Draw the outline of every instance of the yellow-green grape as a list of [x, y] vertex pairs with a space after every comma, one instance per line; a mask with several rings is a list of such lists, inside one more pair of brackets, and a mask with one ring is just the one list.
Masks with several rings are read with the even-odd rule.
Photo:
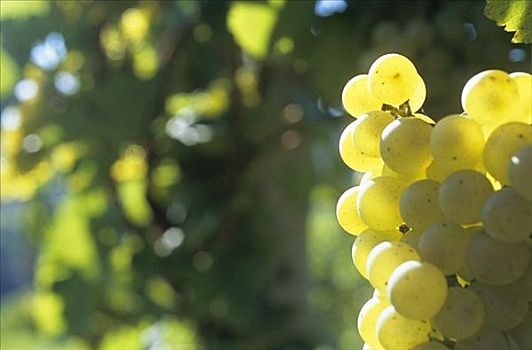
[[416, 112], [421, 109], [425, 100], [426, 96], [426, 86], [421, 76], [417, 74], [416, 80], [417, 80], [416, 84], [416, 88], [414, 93], [410, 100], [409, 99], [409, 104], [412, 112]]
[[369, 156], [376, 157], [380, 157], [380, 139], [383, 129], [395, 119], [390, 113], [382, 111], [370, 111], [358, 117], [355, 123], [352, 134], [354, 146]]
[[380, 315], [377, 322], [377, 335], [380, 342], [385, 349], [396, 350], [411, 350], [412, 348], [429, 340], [429, 334], [431, 330], [430, 323], [426, 320], [414, 320], [404, 317], [398, 313], [392, 305], [389, 305]]
[[380, 110], [383, 103], [377, 99], [369, 92], [368, 85], [368, 76], [365, 74], [360, 74], [348, 81], [343, 90], [342, 95], [342, 102], [345, 109], [351, 116], [356, 117], [366, 112], [374, 110]]
[[509, 342], [505, 335], [502, 331], [486, 327], [483, 327], [478, 333], [471, 337], [467, 339], [459, 341], [455, 343], [454, 350], [512, 350], [510, 346]]
[[511, 160], [509, 168], [509, 181], [511, 185], [521, 196], [532, 202], [532, 186], [531, 182], [532, 172], [532, 145], [522, 148], [518, 153], [511, 157]]
[[412, 229], [412, 228], [401, 237], [400, 241], [409, 245], [415, 249], [418, 250], [418, 246], [421, 236], [423, 232], [422, 230]]
[[451, 115], [440, 120], [433, 129], [430, 141], [430, 146], [432, 154], [435, 160], [445, 168], [458, 169], [470, 168], [474, 166], [482, 159], [482, 153], [484, 146], [484, 138], [482, 130], [479, 124], [474, 120], [465, 116], [455, 115]]
[[463, 340], [471, 337], [477, 333], [483, 325], [485, 320], [485, 308], [479, 296], [469, 289], [465, 289], [458, 287], [451, 287], [448, 291], [447, 298], [439, 313], [434, 316], [431, 321], [433, 327], [447, 337], [459, 340]]
[[438, 267], [446, 276], [454, 274], [462, 269], [465, 263], [469, 241], [471, 237], [467, 235], [461, 226], [449, 221], [440, 221], [432, 224], [422, 233], [418, 246], [418, 251], [423, 260], [431, 263]]
[[414, 350], [449, 350], [449, 348], [443, 344], [439, 342], [435, 341], [431, 341], [419, 345], [411, 349]]
[[[377, 289], [374, 289], [372, 296], [372, 298], [383, 298], [387, 300], [388, 300], [386, 294], [381, 292]], [[388, 303], [389, 305], [389, 300]]]
[[430, 318], [439, 312], [446, 299], [448, 289], [446, 280], [442, 272], [435, 266], [427, 262], [413, 261], [407, 261], [397, 267], [391, 275], [389, 281], [387, 288], [387, 294], [388, 298], [399, 314], [410, 319], [422, 320]]
[[415, 117], [427, 123], [433, 125], [437, 123], [433, 120], [433, 119], [428, 116], [421, 113], [414, 113], [414, 117]]
[[[492, 237], [498, 240], [509, 243], [513, 243], [525, 241], [532, 235], [532, 203], [519, 195], [512, 187], [506, 187], [492, 194], [483, 205], [481, 214], [486, 233]], [[532, 172], [529, 177], [532, 181]], [[528, 185], [532, 186], [532, 182]]]
[[528, 73], [522, 72], [515, 72], [508, 75], [516, 82], [519, 93], [520, 99], [520, 106], [518, 110], [515, 114], [510, 116], [511, 121], [518, 121], [528, 123], [532, 123], [532, 75]]
[[364, 278], [368, 279], [366, 271], [366, 264], [368, 256], [372, 249], [381, 242], [390, 241], [397, 241], [401, 238], [401, 234], [398, 230], [384, 231], [376, 231], [371, 229], [367, 229], [359, 235], [352, 245], [352, 259], [355, 266], [360, 273]]
[[364, 346], [363, 344], [362, 350], [385, 350], [381, 348], [375, 348], [370, 346], [369, 344], [365, 343], [364, 342]]
[[403, 263], [410, 260], [420, 260], [418, 253], [410, 246], [401, 242], [381, 242], [371, 250], [367, 258], [366, 267], [368, 278], [373, 287], [384, 293], [386, 290], [390, 276], [397, 267]]
[[393, 177], [399, 180], [403, 185], [405, 187], [413, 183], [414, 182], [425, 178], [425, 171], [426, 170], [422, 169], [416, 173], [409, 174], [401, 173], [396, 172], [391, 169], [385, 164], [384, 164], [382, 168], [381, 173], [383, 176], [388, 176]]
[[523, 123], [512, 122], [500, 126], [492, 132], [485, 145], [483, 157], [486, 168], [495, 178], [505, 185], [509, 184], [508, 172], [512, 156], [516, 154], [525, 146], [532, 145], [532, 126], [528, 124]]
[[508, 244], [492, 238], [485, 233], [484, 230], [481, 230], [472, 237], [469, 243], [466, 260], [467, 265], [476, 280], [482, 283], [493, 285], [499, 285], [508, 284], [515, 281], [524, 274], [527, 269], [530, 257], [530, 251], [527, 245], [519, 243]]
[[382, 173], [381, 169], [374, 169], [372, 170], [364, 172], [360, 180], [359, 184], [361, 185], [370, 180], [380, 176], [382, 175]]
[[485, 325], [489, 327], [501, 330], [508, 330], [519, 325], [526, 315], [528, 311], [528, 300], [525, 291], [519, 283], [515, 282], [511, 284], [499, 286], [492, 286], [479, 283], [475, 281], [468, 288], [479, 296], [485, 308]]
[[384, 309], [390, 305], [387, 299], [381, 298], [372, 298], [365, 303], [362, 307], [359, 313], [357, 321], [357, 326], [360, 336], [370, 347], [381, 350], [382, 346], [377, 338], [376, 329], [377, 320], [380, 315]]
[[438, 205], [438, 196], [440, 185], [440, 183], [434, 180], [424, 179], [413, 183], [405, 189], [400, 199], [400, 212], [402, 217], [407, 225], [419, 231], [421, 231], [434, 222], [445, 219]]
[[528, 301], [532, 303], [532, 258], [529, 263], [528, 269], [524, 272], [524, 274], [520, 277], [518, 281], [523, 287], [528, 299]]
[[383, 163], [382, 159], [375, 157], [371, 157], [363, 153], [355, 147], [352, 141], [352, 136], [351, 134], [354, 126], [354, 122], [346, 127], [342, 133], [339, 142], [339, 151], [341, 158], [346, 165], [352, 169], [356, 171], [362, 172], [381, 168]]
[[488, 124], [499, 125], [508, 121], [508, 116], [515, 114], [518, 110], [520, 100], [517, 83], [504, 71], [496, 70], [487, 70], [472, 77], [466, 84], [462, 92], [461, 99], [462, 107], [467, 114], [481, 124]]
[[416, 69], [412, 62], [407, 58], [401, 55], [392, 53], [393, 54], [386, 54], [378, 58], [370, 67], [368, 75], [368, 84], [371, 94], [378, 100], [391, 105], [397, 105], [405, 102], [414, 96], [418, 82], [418, 74]]
[[357, 199], [359, 191], [359, 186], [355, 186], [345, 191], [340, 197], [337, 204], [336, 209], [336, 213], [337, 219], [341, 227], [350, 234], [355, 236], [364, 231], [367, 227], [364, 223], [360, 218], [358, 214], [357, 207]]
[[480, 221], [480, 213], [482, 206], [488, 197], [493, 193], [493, 189], [489, 180], [482, 174], [473, 170], [461, 170], [451, 174], [443, 181], [439, 190], [438, 202], [445, 217], [452, 221], [461, 224], [472, 224]]
[[509, 332], [513, 337], [517, 343], [520, 349], [532, 349], [532, 309], [529, 309], [528, 313], [521, 323], [516, 327], [510, 330]]
[[399, 226], [403, 221], [399, 212], [399, 200], [402, 189], [402, 183], [398, 180], [394, 178], [385, 176], [381, 176], [370, 180], [361, 185], [357, 202], [358, 212], [363, 222], [369, 227], [376, 230], [383, 231], [392, 230]]
[[396, 172], [410, 174], [416, 173], [426, 168], [432, 160], [430, 152], [430, 138], [432, 127], [418, 118], [414, 117], [404, 117], [393, 121], [382, 132], [380, 147], [381, 155], [384, 163]]

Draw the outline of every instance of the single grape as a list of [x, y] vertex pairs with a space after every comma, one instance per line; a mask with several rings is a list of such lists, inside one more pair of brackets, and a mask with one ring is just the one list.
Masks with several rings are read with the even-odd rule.
[[428, 337], [431, 330], [429, 322], [426, 320], [414, 320], [404, 317], [398, 313], [392, 305], [390, 305], [381, 313], [377, 321], [377, 335], [380, 342], [385, 349], [402, 350], [409, 350], [418, 345], [426, 342], [430, 339]]
[[448, 290], [447, 298], [439, 313], [434, 316], [431, 321], [434, 328], [447, 337], [459, 340], [463, 340], [471, 337], [477, 333], [484, 324], [485, 316], [485, 308], [481, 300], [478, 295], [468, 289], [464, 289], [459, 287], [453, 287]]
[[367, 229], [360, 234], [354, 242], [352, 248], [352, 259], [355, 266], [362, 276], [367, 279], [366, 266], [368, 256], [372, 249], [381, 242], [390, 241], [397, 241], [401, 238], [401, 233], [395, 230], [389, 231], [376, 231], [371, 229]]
[[362, 307], [359, 313], [357, 321], [357, 326], [360, 336], [370, 347], [381, 350], [382, 346], [377, 338], [376, 329], [377, 320], [380, 315], [384, 309], [390, 305], [386, 299], [382, 298], [370, 298]]
[[532, 120], [532, 76], [530, 73], [520, 72], [515, 72], [508, 75], [516, 82], [519, 93], [520, 99], [520, 105], [518, 110], [515, 114], [510, 116], [511, 121], [517, 121], [531, 124]]
[[387, 287], [389, 278], [395, 269], [404, 262], [411, 260], [420, 260], [419, 256], [415, 250], [407, 244], [400, 242], [384, 242], [380, 243], [372, 249], [368, 256], [366, 264], [366, 271], [372, 286], [382, 292], [385, 292]]
[[354, 146], [369, 156], [376, 157], [380, 157], [380, 139], [382, 132], [386, 126], [394, 120], [394, 118], [390, 113], [382, 111], [370, 111], [358, 117], [357, 122], [356, 120], [352, 134]]
[[486, 314], [485, 325], [500, 330], [508, 330], [517, 326], [525, 317], [528, 311], [528, 300], [523, 286], [516, 282], [510, 284], [498, 286], [491, 286], [474, 281], [468, 288], [477, 294], [485, 307]]
[[470, 237], [461, 226], [449, 221], [440, 221], [432, 224], [422, 233], [418, 246], [418, 251], [423, 260], [431, 263], [438, 267], [446, 275], [451, 275], [456, 273], [462, 269], [465, 264]]
[[472, 224], [480, 221], [480, 216], [481, 208], [485, 201], [493, 192], [493, 188], [489, 180], [483, 174], [473, 170], [461, 170], [451, 174], [443, 181], [439, 190], [438, 202], [443, 213], [446, 218], [460, 224]]
[[532, 171], [532, 145], [528, 145], [523, 147], [519, 152], [512, 156], [509, 168], [509, 182], [520, 195], [532, 202], [532, 187], [531, 183]]
[[359, 191], [359, 186], [355, 186], [345, 191], [340, 197], [337, 204], [336, 209], [336, 216], [339, 223], [342, 228], [350, 234], [355, 236], [364, 231], [367, 227], [358, 215], [357, 206], [357, 199]]
[[429, 263], [416, 261], [407, 261], [397, 267], [389, 278], [389, 282], [387, 288], [387, 294], [388, 298], [399, 314], [410, 319], [422, 320], [430, 318], [440, 311], [446, 299], [448, 289], [446, 280], [442, 272], [435, 266]]
[[371, 65], [368, 75], [368, 86], [371, 93], [376, 99], [388, 104], [395, 105], [400, 104], [413, 98], [419, 83], [417, 70], [411, 61], [407, 58], [401, 55], [392, 53], [381, 56]]
[[388, 176], [393, 177], [399, 180], [403, 185], [405, 187], [411, 184], [416, 181], [418, 181], [425, 178], [425, 173], [423, 169], [416, 173], [409, 174], [401, 173], [396, 172], [391, 169], [385, 164], [384, 164], [382, 168], [381, 172], [383, 176]]
[[518, 88], [516, 83], [506, 72], [498, 70], [488, 70], [477, 74], [470, 79], [466, 84], [462, 92], [461, 99], [462, 107], [467, 114], [481, 124], [490, 124], [499, 125], [508, 121], [508, 116], [516, 113], [520, 102]]
[[523, 147], [532, 145], [532, 126], [528, 124], [513, 122], [504, 124], [500, 126], [492, 132], [486, 142], [483, 155], [484, 163], [487, 169], [497, 180], [506, 185], [509, 184], [508, 174], [511, 158], [520, 151]]
[[440, 120], [434, 127], [431, 135], [430, 144], [431, 151], [434, 158], [442, 167], [452, 169], [460, 169], [473, 168], [482, 158], [482, 153], [484, 146], [484, 138], [482, 130], [479, 124], [474, 120], [465, 116], [457, 115], [450, 115]]
[[358, 212], [363, 222], [369, 227], [376, 230], [383, 231], [392, 230], [399, 226], [403, 221], [399, 212], [399, 200], [402, 189], [402, 185], [400, 181], [394, 178], [385, 176], [381, 176], [370, 180], [361, 185], [357, 202]]
[[494, 238], [507, 243], [515, 243], [532, 239], [532, 203], [519, 195], [512, 187], [506, 187], [492, 194], [483, 205], [481, 215], [487, 234]]
[[509, 342], [505, 336], [503, 332], [490, 328], [485, 327], [479, 331], [476, 335], [464, 340], [456, 342], [454, 350], [511, 350]]
[[415, 117], [431, 125], [435, 125], [436, 123], [432, 118], [424, 114], [420, 113], [414, 113], [414, 117]]
[[528, 299], [528, 301], [532, 303], [532, 258], [529, 262], [528, 268], [520, 278], [518, 281], [523, 287], [523, 288]]
[[424, 230], [427, 227], [434, 222], [444, 219], [443, 214], [438, 205], [438, 194], [440, 186], [440, 183], [436, 181], [428, 179], [424, 179], [415, 182], [406, 188], [401, 196], [399, 206], [401, 215], [407, 225], [420, 231]]
[[380, 110], [383, 103], [375, 98], [369, 91], [368, 86], [368, 76], [365, 74], [360, 74], [349, 80], [342, 91], [342, 102], [345, 109], [349, 114], [355, 118], [364, 113], [375, 110]]
[[521, 350], [524, 349], [532, 349], [532, 308], [530, 308], [527, 314], [520, 324], [514, 328], [508, 331], [513, 337]]
[[409, 104], [412, 112], [416, 112], [420, 110], [426, 98], [426, 87], [425, 83], [420, 75], [417, 75], [416, 80], [417, 80], [416, 84], [416, 88], [414, 93], [410, 100], [409, 99]]
[[479, 230], [479, 232], [472, 237], [469, 243], [466, 260], [467, 265], [476, 280], [483, 283], [493, 285], [499, 285], [508, 284], [515, 281], [524, 274], [528, 266], [530, 255], [530, 251], [527, 246], [519, 243], [508, 244], [492, 238], [485, 233], [484, 230]]
[[423, 232], [422, 230], [412, 229], [411, 230], [407, 232], [401, 237], [400, 241], [409, 245], [415, 249], [418, 250], [418, 246], [421, 236]]
[[443, 344], [439, 342], [435, 341], [431, 341], [415, 346], [417, 347], [412, 348], [412, 350], [448, 350], [449, 348]]
[[411, 174], [419, 172], [423, 170], [429, 165], [432, 160], [430, 152], [430, 138], [432, 127], [418, 118], [414, 117], [405, 117], [393, 121], [383, 130], [381, 138], [380, 149], [382, 158], [385, 164], [395, 171], [400, 173]]
[[365, 154], [356, 148], [353, 143], [351, 134], [353, 130], [354, 126], [354, 122], [346, 127], [342, 133], [339, 142], [339, 151], [341, 158], [345, 164], [353, 170], [361, 172], [376, 169], [382, 168], [383, 161], [379, 158], [375, 157], [371, 157]]

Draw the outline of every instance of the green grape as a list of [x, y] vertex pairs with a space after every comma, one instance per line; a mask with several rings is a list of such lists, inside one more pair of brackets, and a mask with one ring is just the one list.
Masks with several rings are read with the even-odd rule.
[[355, 118], [364, 113], [375, 110], [380, 110], [383, 103], [375, 98], [370, 92], [368, 88], [368, 76], [365, 74], [360, 74], [348, 81], [343, 90], [342, 95], [342, 102], [345, 109], [349, 114]]
[[509, 184], [508, 173], [511, 158], [525, 146], [532, 145], [532, 126], [528, 124], [523, 123], [512, 122], [500, 126], [492, 132], [486, 142], [483, 155], [485, 167], [491, 174], [495, 178], [503, 184]]
[[432, 223], [443, 219], [444, 217], [438, 205], [438, 192], [441, 184], [435, 180], [425, 179], [414, 182], [406, 188], [401, 197], [399, 206], [401, 215], [407, 225], [420, 231], [421, 231], [427, 227]]
[[447, 337], [459, 340], [463, 340], [471, 337], [477, 333], [484, 324], [485, 316], [485, 308], [479, 296], [470, 290], [457, 287], [449, 287], [447, 298], [439, 313], [434, 316], [431, 321], [433, 327]]
[[411, 174], [419, 172], [426, 168], [432, 162], [430, 151], [430, 138], [432, 127], [418, 118], [414, 117], [404, 117], [393, 121], [383, 130], [381, 138], [380, 149], [382, 158], [385, 164], [395, 171], [399, 173]]
[[412, 62], [407, 58], [401, 55], [392, 53], [393, 54], [386, 54], [378, 58], [370, 67], [368, 75], [368, 84], [371, 94], [378, 100], [388, 104], [395, 105], [400, 104], [410, 99], [414, 96], [418, 82], [418, 74], [416, 69]]
[[392, 305], [391, 305], [382, 311], [377, 321], [377, 335], [380, 342], [385, 349], [396, 350], [409, 350], [418, 345], [426, 342], [430, 339], [428, 337], [431, 330], [429, 322], [426, 320], [414, 320], [404, 317], [398, 313]]
[[[378, 289], [374, 289], [372, 296], [372, 298], [383, 298], [387, 300], [388, 300], [385, 293], [380, 292]], [[389, 302], [388, 303], [389, 305]]]
[[380, 139], [383, 129], [395, 119], [390, 113], [382, 111], [370, 111], [358, 117], [357, 122], [356, 120], [352, 134], [354, 146], [369, 156], [376, 157], [380, 157]]
[[376, 231], [371, 229], [367, 229], [359, 235], [352, 245], [352, 259], [355, 266], [362, 276], [368, 279], [368, 276], [366, 272], [366, 266], [368, 255], [375, 246], [382, 242], [389, 241], [398, 241], [401, 236], [401, 232], [392, 230], [390, 231]]
[[366, 264], [366, 270], [369, 280], [373, 287], [384, 293], [386, 290], [390, 276], [397, 267], [403, 263], [410, 260], [420, 260], [419, 256], [415, 250], [410, 246], [401, 242], [382, 242], [375, 246], [369, 253]]
[[374, 169], [378, 169], [382, 167], [383, 161], [379, 158], [375, 157], [371, 157], [363, 153], [354, 146], [352, 140], [352, 133], [354, 126], [354, 122], [346, 127], [342, 133], [339, 142], [339, 151], [341, 158], [347, 166], [356, 171], [362, 172]]
[[529, 302], [532, 302], [532, 258], [529, 262], [528, 268], [520, 278], [518, 281], [523, 287]]
[[530, 257], [530, 252], [528, 246], [518, 243], [508, 244], [492, 238], [485, 233], [484, 230], [481, 230], [471, 238], [468, 248], [466, 260], [468, 267], [476, 280], [483, 283], [493, 285], [499, 285], [508, 284], [515, 281], [524, 274], [527, 268]]
[[362, 307], [359, 313], [357, 321], [357, 326], [359, 333], [361, 337], [370, 347], [378, 349], [382, 348], [382, 346], [377, 338], [376, 329], [377, 320], [381, 313], [386, 308], [390, 305], [386, 299], [382, 298], [370, 298]]
[[402, 185], [400, 181], [394, 178], [385, 176], [381, 176], [370, 180], [361, 185], [357, 202], [359, 215], [363, 222], [369, 227], [376, 230], [383, 231], [392, 230], [399, 226], [403, 221], [399, 212], [399, 200], [402, 189]]
[[425, 83], [420, 75], [417, 75], [416, 80], [416, 87], [415, 91], [413, 95], [409, 101], [409, 104], [412, 112], [416, 112], [420, 110], [423, 105], [424, 102], [426, 97], [426, 87]]
[[516, 83], [506, 72], [498, 70], [488, 70], [477, 74], [470, 79], [463, 88], [461, 99], [462, 107], [466, 113], [480, 124], [488, 124], [499, 125], [508, 121], [508, 116], [516, 113], [520, 102], [518, 88]]
[[446, 280], [442, 272], [435, 266], [429, 263], [416, 261], [407, 261], [397, 267], [390, 276], [387, 288], [387, 295], [390, 302], [395, 308], [397, 312], [403, 316], [411, 319], [422, 320], [430, 318], [439, 312], [446, 299], [448, 289]]
[[411, 230], [407, 232], [401, 237], [400, 241], [409, 245], [415, 249], [418, 250], [418, 246], [420, 238], [423, 232], [422, 230], [413, 229], [409, 229]]
[[430, 141], [430, 147], [433, 157], [442, 167], [452, 169], [464, 169], [474, 167], [482, 158], [482, 153], [484, 146], [484, 138], [482, 130], [479, 124], [474, 120], [465, 116], [455, 115], [451, 115], [440, 120], [433, 129]]
[[475, 281], [468, 288], [477, 294], [482, 301], [486, 311], [485, 324], [489, 327], [500, 330], [508, 330], [519, 325], [526, 315], [528, 311], [528, 300], [525, 291], [521, 285], [517, 282], [511, 284], [496, 286], [485, 285]]
[[428, 116], [421, 113], [414, 113], [414, 117], [415, 117], [431, 125], [435, 125], [436, 123], [433, 119]]
[[493, 188], [489, 180], [482, 174], [473, 170], [461, 170], [451, 174], [443, 181], [439, 190], [438, 202], [445, 217], [452, 221], [462, 224], [472, 224], [480, 221], [480, 214], [482, 205], [493, 192]]
[[381, 176], [382, 171], [379, 169], [372, 169], [374, 170], [367, 171], [364, 173], [360, 179], [359, 184], [361, 185], [367, 182], [368, 181], [380, 176]]
[[363, 222], [358, 215], [357, 206], [357, 199], [359, 191], [359, 186], [355, 186], [345, 191], [340, 197], [337, 204], [336, 209], [336, 216], [339, 223], [342, 228], [350, 234], [355, 236], [364, 231], [367, 227]]
[[520, 105], [518, 110], [515, 114], [510, 116], [512, 121], [517, 121], [527, 123], [532, 123], [532, 75], [528, 73], [522, 72], [515, 72], [508, 75], [516, 82], [519, 93], [520, 99]]
[[415, 346], [417, 347], [412, 348], [412, 350], [446, 350], [450, 349], [443, 344], [439, 342], [435, 341], [430, 341], [432, 342], [428, 342]]
[[422, 169], [416, 173], [409, 174], [401, 173], [396, 172], [391, 169], [385, 164], [384, 164], [382, 168], [381, 173], [383, 176], [388, 176], [393, 177], [399, 180], [403, 185], [405, 187], [416, 181], [420, 180], [425, 178], [425, 173], [423, 169]]
[[487, 234], [496, 239], [509, 243], [514, 243], [527, 240], [532, 234], [532, 203], [519, 195], [512, 187], [506, 187], [492, 194], [483, 205], [481, 215]]
[[456, 342], [454, 350], [512, 350], [508, 341], [504, 333], [498, 330], [492, 329], [487, 327], [482, 329], [475, 335], [467, 339]]
[[511, 185], [521, 196], [532, 202], [532, 188], [531, 184], [532, 164], [532, 146], [524, 146], [518, 153], [511, 157], [511, 161], [509, 167], [509, 181]]
[[528, 313], [518, 326], [508, 331], [513, 337], [521, 350], [524, 349], [532, 349], [532, 309], [529, 309]]
[[446, 275], [451, 275], [456, 273], [462, 269], [465, 263], [469, 241], [471, 237], [467, 235], [465, 231], [461, 226], [449, 221], [440, 221], [432, 224], [422, 233], [418, 246], [418, 251], [422, 259], [431, 263], [438, 267]]

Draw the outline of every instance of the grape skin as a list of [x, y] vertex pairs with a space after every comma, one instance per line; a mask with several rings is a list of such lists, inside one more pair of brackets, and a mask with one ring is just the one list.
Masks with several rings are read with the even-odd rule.
[[383, 231], [393, 230], [403, 222], [399, 212], [399, 200], [402, 189], [402, 183], [398, 180], [394, 178], [386, 176], [381, 176], [370, 180], [361, 185], [357, 202], [358, 212], [363, 222], [369, 227], [376, 230]]
[[382, 111], [371, 111], [360, 116], [355, 123], [352, 134], [353, 140], [353, 144], [362, 152], [373, 157], [380, 157], [380, 137], [385, 127], [395, 119], [390, 113]]
[[362, 307], [359, 313], [357, 321], [357, 326], [359, 333], [364, 341], [371, 347], [378, 349], [383, 348], [379, 341], [376, 332], [376, 328], [377, 320], [380, 315], [385, 308], [389, 306], [389, 302], [384, 298], [370, 298]]
[[380, 315], [377, 322], [377, 335], [380, 342], [385, 349], [402, 350], [409, 350], [413, 347], [428, 341], [428, 336], [430, 332], [430, 323], [426, 320], [412, 320], [402, 316], [398, 313], [392, 305], [389, 305]]
[[430, 318], [440, 311], [446, 299], [447, 293], [447, 283], [443, 274], [438, 268], [431, 264], [425, 262], [413, 261], [407, 261], [396, 268], [389, 278], [389, 282], [387, 288], [387, 294], [388, 298], [399, 314], [410, 319], [422, 320]]
[[357, 199], [359, 191], [359, 186], [355, 186], [345, 191], [340, 197], [337, 203], [336, 210], [336, 216], [338, 221], [340, 225], [344, 230], [350, 234], [355, 236], [357, 235], [367, 228], [367, 227], [358, 215], [357, 208]]
[[366, 270], [366, 265], [368, 256], [372, 249], [381, 242], [390, 241], [398, 241], [402, 234], [398, 231], [376, 231], [371, 229], [367, 229], [359, 235], [353, 244], [351, 253], [353, 262], [358, 271], [364, 278], [369, 279]]
[[519, 194], [530, 201], [532, 201], [532, 187], [530, 184], [530, 180], [532, 172], [532, 145], [523, 147], [516, 155], [512, 156], [509, 168], [509, 181], [511, 185]]
[[405, 189], [400, 199], [400, 212], [407, 225], [418, 230], [423, 230], [432, 223], [444, 219], [443, 214], [438, 204], [438, 196], [440, 185], [440, 183], [434, 180], [424, 179], [413, 183]]
[[345, 164], [353, 170], [362, 172], [380, 168], [382, 167], [383, 161], [379, 158], [375, 157], [371, 157], [365, 154], [356, 148], [353, 143], [351, 134], [353, 130], [354, 126], [354, 122], [346, 127], [342, 133], [339, 142], [339, 151], [341, 158]]
[[351, 116], [356, 118], [360, 115], [369, 111], [380, 110], [382, 103], [371, 94], [368, 88], [368, 76], [365, 74], [360, 74], [349, 80], [342, 91], [342, 102], [345, 109]]

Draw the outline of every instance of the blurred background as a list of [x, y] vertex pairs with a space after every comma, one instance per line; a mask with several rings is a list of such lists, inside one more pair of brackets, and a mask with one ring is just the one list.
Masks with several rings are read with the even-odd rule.
[[460, 95], [465, 82], [478, 71], [493, 68], [515, 71], [530, 71], [530, 46], [510, 43], [511, 36], [483, 15], [484, 1], [176, 1], [1, 1], [1, 349], [260, 349], [357, 349], [363, 346], [355, 327], [359, 309], [373, 292], [352, 266], [350, 252], [353, 239], [336, 224], [335, 207], [338, 196], [353, 183], [353, 173], [341, 162], [336, 148], [341, 129], [353, 119], [341, 108], [341, 88], [354, 75], [367, 72], [371, 63], [383, 53], [398, 52], [410, 57], [425, 80], [429, 92], [423, 110], [434, 119], [461, 112]]

